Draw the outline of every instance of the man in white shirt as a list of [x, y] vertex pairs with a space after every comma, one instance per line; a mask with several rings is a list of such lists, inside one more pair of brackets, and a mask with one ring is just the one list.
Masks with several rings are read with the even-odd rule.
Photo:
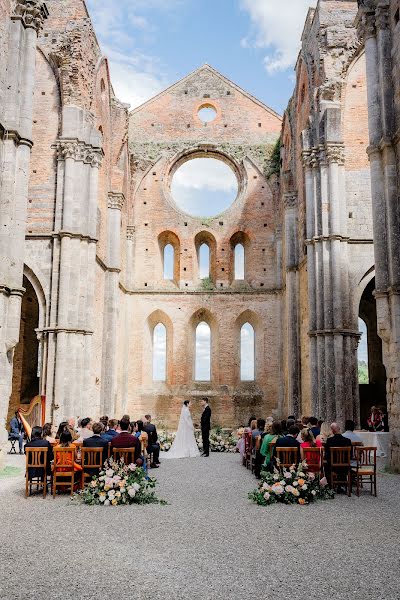
[[[355, 442], [360, 443], [358, 444], [363, 445], [363, 441], [358, 434], [354, 433], [355, 425], [354, 421], [350, 420], [346, 420], [345, 425], [345, 432], [343, 433], [343, 437], [350, 439], [352, 443]], [[356, 463], [357, 464], [355, 459], [354, 448], [352, 448], [352, 455], [351, 466], [356, 466]]]
[[86, 439], [93, 436], [92, 426], [92, 422], [90, 418], [85, 418], [81, 420], [81, 425], [80, 436], [78, 440], [76, 441], [81, 442]]

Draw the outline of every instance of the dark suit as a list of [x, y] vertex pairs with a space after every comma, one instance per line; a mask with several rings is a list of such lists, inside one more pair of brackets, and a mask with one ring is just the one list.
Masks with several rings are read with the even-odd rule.
[[[330, 449], [333, 447], [352, 447], [351, 440], [347, 438], [340, 434], [335, 434], [327, 439], [325, 446], [325, 459], [327, 464], [326, 466], [327, 476], [329, 476], [331, 472], [331, 453]], [[336, 473], [340, 474], [347, 469], [335, 469]]]
[[[51, 464], [50, 464], [53, 459], [53, 449], [51, 444], [47, 440], [41, 439], [36, 439], [25, 444], [25, 448], [48, 448], [47, 457], [47, 475], [51, 475]], [[38, 478], [43, 479], [44, 470], [40, 467], [32, 467], [28, 469], [28, 479]]]
[[208, 404], [204, 409], [201, 418], [201, 426], [202, 436], [203, 448], [203, 452], [207, 457], [209, 454], [209, 447], [210, 449], [209, 437], [211, 425], [211, 409]]
[[[83, 440], [83, 447], [94, 448], [103, 448], [102, 463], [104, 464], [105, 460], [107, 460], [108, 456], [108, 441], [104, 439], [99, 435], [94, 434], [94, 435], [90, 437]], [[86, 469], [85, 467], [85, 472], [91, 475], [97, 475], [99, 471], [98, 469]], [[84, 467], [83, 463], [81, 467]]]
[[144, 432], [148, 433], [148, 445], [147, 450], [150, 455], [150, 452], [153, 456], [152, 462], [157, 465], [159, 462], [160, 444], [159, 446], [157, 430], [155, 425], [151, 423], [147, 423], [143, 428]]
[[290, 447], [297, 448], [297, 457], [298, 455], [297, 462], [301, 461], [300, 460], [300, 444], [297, 440], [297, 439], [290, 435], [285, 435], [285, 436], [278, 438], [273, 448], [273, 457], [276, 457], [276, 448], [283, 447], [281, 448]]

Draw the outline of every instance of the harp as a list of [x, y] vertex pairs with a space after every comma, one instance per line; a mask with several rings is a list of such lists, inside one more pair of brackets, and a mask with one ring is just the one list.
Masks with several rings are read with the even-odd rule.
[[35, 426], [43, 426], [45, 422], [45, 396], [37, 396], [32, 399], [29, 405], [21, 405], [17, 410], [24, 428], [27, 437], [30, 439], [31, 437], [32, 428]]

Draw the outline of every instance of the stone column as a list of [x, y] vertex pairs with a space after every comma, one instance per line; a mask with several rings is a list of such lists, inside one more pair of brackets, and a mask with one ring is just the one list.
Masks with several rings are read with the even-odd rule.
[[[41, 0], [17, 0], [9, 24], [6, 90], [4, 108], [0, 111], [3, 121], [0, 128], [2, 134], [0, 139], [2, 163], [0, 167], [0, 351], [0, 451], [6, 446], [7, 436], [5, 428], [12, 385], [13, 358], [14, 350], [19, 338], [21, 302], [24, 291], [22, 287], [24, 259], [27, 202], [30, 158], [30, 152], [32, 145], [32, 115], [37, 35], [48, 15], [46, 5]], [[4, 453], [0, 452], [0, 464]]]
[[298, 220], [297, 197], [297, 193], [286, 193], [284, 196], [284, 204], [285, 210], [284, 214], [285, 232], [285, 267], [286, 301], [287, 347], [287, 367], [288, 379], [287, 398], [288, 414], [293, 414], [299, 416], [301, 412], [300, 359], [299, 311], [299, 286], [298, 263]]
[[119, 281], [121, 266], [120, 254], [121, 250], [121, 212], [124, 202], [124, 194], [110, 191], [108, 198], [108, 224], [107, 239], [108, 243], [107, 256], [107, 269], [105, 283], [104, 319], [103, 340], [103, 354], [101, 400], [101, 413], [110, 416], [115, 416], [117, 401], [117, 366], [118, 346], [117, 342], [119, 309], [120, 299]]
[[400, 173], [396, 158], [399, 136], [396, 132], [395, 115], [395, 85], [392, 59], [393, 37], [396, 33], [390, 29], [390, 0], [360, 0], [359, 5], [358, 22], [360, 35], [364, 37], [367, 69], [367, 82], [370, 144], [368, 152], [370, 158], [374, 237], [377, 322], [378, 333], [383, 342], [383, 361], [386, 369], [387, 381], [387, 398], [391, 439], [391, 464], [393, 468], [400, 469], [400, 234], [398, 206]]

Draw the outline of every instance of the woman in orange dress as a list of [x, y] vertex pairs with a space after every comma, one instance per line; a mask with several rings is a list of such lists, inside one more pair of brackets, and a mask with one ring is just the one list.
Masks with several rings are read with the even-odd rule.
[[71, 470], [72, 464], [75, 472], [82, 472], [82, 467], [75, 460], [71, 460], [72, 452], [70, 455], [69, 453], [57, 454], [57, 447], [63, 447], [61, 448], [70, 447], [75, 453], [75, 447], [72, 443], [72, 435], [69, 430], [65, 430], [60, 433], [59, 446], [54, 447], [55, 463], [58, 471], [63, 472], [67, 472]]

